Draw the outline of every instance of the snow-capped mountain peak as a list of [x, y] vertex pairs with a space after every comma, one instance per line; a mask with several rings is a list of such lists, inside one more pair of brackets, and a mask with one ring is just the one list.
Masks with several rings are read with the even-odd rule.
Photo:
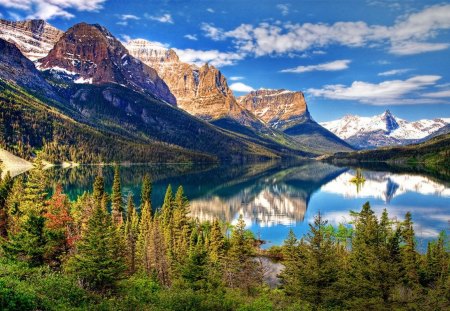
[[449, 123], [450, 118], [442, 118], [431, 120], [425, 119], [411, 122], [394, 116], [388, 109], [384, 113], [371, 117], [362, 117], [354, 115], [347, 115], [340, 119], [327, 122], [322, 122], [321, 125], [356, 147], [363, 148], [369, 148], [392, 145], [401, 145], [415, 142], [435, 132]]

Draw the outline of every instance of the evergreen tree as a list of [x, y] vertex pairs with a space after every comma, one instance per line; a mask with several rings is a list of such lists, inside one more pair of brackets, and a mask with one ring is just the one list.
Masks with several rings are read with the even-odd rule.
[[14, 180], [11, 190], [8, 195], [5, 203], [7, 211], [6, 219], [7, 223], [7, 229], [8, 233], [13, 234], [17, 233], [20, 229], [20, 219], [23, 214], [20, 208], [24, 186], [24, 181], [23, 176], [17, 176]]
[[[314, 309], [321, 309], [334, 308], [339, 305], [339, 301], [336, 300], [336, 296], [339, 273], [341, 268], [340, 265], [337, 248], [330, 233], [325, 230], [327, 223], [319, 213], [315, 218], [313, 224], [310, 224], [310, 231], [306, 234], [305, 243], [299, 249], [303, 253], [304, 259], [300, 269], [297, 270], [297, 274], [300, 290], [299, 294], [301, 299], [310, 302]], [[291, 246], [294, 241], [291, 235], [289, 242]]]
[[85, 287], [95, 290], [103, 291], [108, 288], [114, 286], [116, 280], [120, 279], [125, 268], [123, 259], [120, 255], [121, 251], [117, 242], [116, 228], [113, 225], [109, 214], [99, 200], [101, 192], [97, 191], [101, 188], [100, 178], [97, 178], [96, 184], [99, 188], [94, 189], [95, 197], [95, 206], [92, 214], [87, 223], [86, 230], [83, 231], [80, 239], [76, 244], [76, 252], [69, 260], [66, 267], [68, 272], [74, 273]]
[[137, 269], [150, 275], [151, 271], [152, 262], [151, 251], [150, 247], [151, 247], [152, 221], [149, 202], [148, 201], [144, 203], [141, 209], [141, 215], [139, 225], [139, 232], [136, 244], [136, 265]]
[[253, 259], [254, 249], [252, 244], [255, 240], [247, 234], [245, 227], [245, 222], [241, 214], [233, 230], [230, 241], [230, 248], [227, 255], [226, 280], [229, 286], [241, 288], [249, 294], [253, 288], [261, 284], [263, 275], [261, 264]]
[[121, 226], [123, 223], [123, 206], [121, 188], [120, 173], [120, 169], [118, 165], [116, 165], [115, 168], [114, 173], [114, 177], [111, 196], [111, 207], [113, 222], [116, 226]]
[[188, 216], [189, 210], [189, 203], [187, 199], [184, 195], [183, 187], [179, 186], [177, 190], [173, 204], [174, 205], [173, 214], [173, 246], [174, 260], [178, 265], [182, 265], [189, 247], [189, 243], [190, 229]]
[[405, 219], [402, 225], [402, 236], [404, 244], [401, 249], [403, 261], [403, 266], [405, 270], [405, 273], [403, 281], [407, 288], [412, 289], [417, 286], [419, 282], [418, 267], [418, 254], [416, 250], [415, 234], [414, 232], [412, 219], [410, 211], [405, 214]]
[[96, 206], [100, 207], [104, 206], [105, 196], [105, 192], [104, 179], [102, 175], [97, 175], [94, 182], [93, 187], [93, 195], [92, 195]]
[[212, 224], [209, 243], [209, 257], [211, 262], [214, 263], [218, 263], [222, 261], [224, 256], [225, 250], [225, 245], [224, 236], [220, 227], [219, 221], [215, 218]]
[[292, 229], [290, 229], [288, 236], [283, 245], [283, 263], [285, 267], [280, 275], [282, 282], [283, 287], [287, 295], [291, 296], [298, 297], [301, 290], [301, 285], [298, 276], [302, 267], [302, 263], [304, 262], [305, 258], [303, 249], [304, 247], [303, 241], [299, 242]]
[[146, 174], [143, 179], [143, 181], [141, 191], [141, 209], [147, 201], [150, 207], [151, 205], [151, 199], [152, 187], [149, 175], [147, 174]]
[[127, 217], [125, 227], [125, 236], [127, 243], [127, 262], [129, 269], [130, 274], [134, 273], [136, 269], [136, 245], [138, 237], [139, 231], [139, 216], [136, 211], [134, 205], [133, 196], [131, 192], [128, 196], [127, 209]]
[[9, 235], [9, 240], [4, 244], [2, 246], [4, 252], [7, 257], [14, 258], [27, 263], [31, 266], [39, 266], [43, 264], [47, 250], [47, 245], [48, 239], [45, 230], [45, 217], [38, 215], [34, 212], [29, 212], [23, 222], [20, 230], [18, 233]]
[[21, 197], [19, 209], [23, 217], [28, 217], [32, 212], [36, 215], [43, 215], [46, 209], [47, 185], [47, 178], [43, 171], [44, 165], [40, 160], [37, 160], [34, 169], [30, 173], [27, 178]]

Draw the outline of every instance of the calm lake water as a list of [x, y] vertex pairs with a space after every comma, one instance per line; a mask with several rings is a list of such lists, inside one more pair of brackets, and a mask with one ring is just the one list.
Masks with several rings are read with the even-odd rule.
[[[264, 247], [282, 244], [291, 227], [299, 237], [308, 231], [308, 225], [319, 211], [332, 224], [347, 223], [351, 220], [349, 210], [358, 211], [365, 202], [369, 201], [374, 211], [379, 215], [386, 207], [390, 216], [401, 220], [408, 210], [412, 213], [420, 249], [425, 249], [427, 241], [437, 237], [441, 230], [450, 231], [450, 183], [433, 177], [410, 173], [392, 172], [375, 167], [371, 170], [362, 170], [366, 181], [358, 187], [349, 181], [355, 174], [355, 169], [335, 166], [326, 163], [314, 162], [293, 165], [268, 162], [253, 165], [239, 166], [155, 165], [139, 165], [121, 166], [122, 191], [125, 196], [131, 192], [135, 195], [135, 203], [139, 205], [140, 186], [143, 176], [148, 173], [153, 181], [153, 208], [161, 207], [167, 185], [171, 184], [175, 191], [178, 186], [182, 185], [190, 202], [191, 214], [201, 220], [210, 220], [217, 218], [233, 224], [242, 213], [249, 229], [262, 239], [267, 241]], [[61, 183], [70, 198], [74, 199], [85, 191], [91, 191], [91, 186], [96, 175], [101, 170], [105, 178], [107, 189], [111, 188], [113, 176], [113, 166], [81, 166], [72, 168], [54, 168], [48, 171], [53, 184]]]

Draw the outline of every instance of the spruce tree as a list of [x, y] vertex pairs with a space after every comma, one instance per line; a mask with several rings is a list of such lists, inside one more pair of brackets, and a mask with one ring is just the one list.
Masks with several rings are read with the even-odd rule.
[[414, 289], [418, 285], [419, 281], [418, 268], [419, 261], [418, 260], [418, 254], [416, 250], [416, 245], [415, 236], [411, 214], [410, 212], [406, 212], [405, 219], [402, 225], [402, 233], [403, 243], [402, 250], [403, 266], [405, 270], [405, 273], [403, 281], [406, 287], [410, 289]]
[[115, 168], [114, 173], [114, 177], [111, 196], [111, 207], [113, 222], [116, 226], [121, 226], [123, 223], [123, 206], [121, 188], [120, 173], [120, 169], [118, 165], [116, 165]]
[[[314, 219], [314, 223], [309, 225], [310, 229], [305, 238], [305, 242], [300, 249], [304, 256], [303, 263], [300, 269], [297, 270], [297, 276], [299, 284], [300, 298], [311, 303], [317, 309], [336, 308], [340, 303], [336, 298], [337, 287], [340, 268], [340, 264], [338, 256], [337, 246], [329, 232], [325, 230], [327, 223], [319, 213]], [[292, 244], [294, 241], [292, 237], [287, 243]]]
[[147, 174], [146, 174], [143, 179], [141, 191], [141, 209], [147, 201], [150, 206], [151, 206], [151, 199], [152, 187], [149, 175]]
[[141, 271], [146, 273], [146, 274], [150, 275], [152, 266], [152, 258], [150, 253], [152, 228], [151, 208], [147, 200], [141, 208], [141, 215], [139, 225], [139, 231], [137, 240], [136, 245], [136, 268]]
[[177, 264], [181, 265], [186, 257], [189, 245], [189, 241], [190, 231], [188, 213], [189, 213], [188, 206], [189, 208], [189, 203], [187, 199], [184, 195], [183, 187], [179, 186], [177, 190], [173, 204], [174, 205], [173, 214], [173, 242], [174, 260]]
[[13, 186], [13, 181], [8, 171], [2, 180], [1, 177], [2, 173], [0, 168], [0, 239], [6, 237], [8, 229], [8, 215], [7, 200]]
[[302, 265], [305, 259], [303, 248], [303, 240], [300, 244], [292, 229], [290, 229], [288, 236], [283, 245], [283, 263], [285, 267], [280, 275], [281, 279], [282, 285], [287, 295], [292, 296], [299, 297], [301, 289], [301, 285], [298, 276], [302, 267]]
[[97, 175], [94, 182], [93, 187], [93, 195], [92, 195], [96, 206], [101, 207], [104, 205], [105, 197], [105, 192], [104, 179], [102, 175]]
[[139, 217], [134, 206], [133, 196], [131, 192], [128, 196], [127, 207], [127, 217], [125, 225], [125, 236], [127, 244], [127, 262], [129, 269], [130, 274], [134, 273], [136, 269], [136, 247], [139, 231]]
[[[107, 211], [101, 203], [100, 206], [98, 200], [101, 196], [97, 191], [95, 206], [92, 214], [87, 223], [86, 230], [84, 230], [80, 239], [76, 244], [76, 252], [69, 260], [66, 267], [67, 271], [76, 275], [85, 288], [101, 291], [114, 286], [115, 281], [121, 278], [125, 268], [124, 260], [121, 254], [120, 246], [117, 242], [116, 228], [112, 223], [111, 218]], [[95, 183], [100, 186], [99, 178]]]

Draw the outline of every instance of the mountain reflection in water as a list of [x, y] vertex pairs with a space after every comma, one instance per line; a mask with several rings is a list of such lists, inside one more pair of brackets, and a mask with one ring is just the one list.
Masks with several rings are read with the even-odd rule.
[[[446, 182], [416, 174], [396, 172], [362, 170], [366, 181], [358, 186], [350, 181], [357, 171], [321, 162], [312, 161], [296, 164], [269, 162], [247, 165], [222, 166], [216, 165], [139, 165], [121, 166], [122, 192], [125, 196], [132, 191], [138, 206], [142, 178], [148, 173], [153, 181], [152, 203], [154, 208], [161, 207], [167, 185], [171, 184], [175, 191], [178, 186], [182, 185], [190, 202], [191, 215], [201, 220], [210, 220], [218, 218], [226, 222], [232, 223], [242, 214], [249, 228], [264, 239], [276, 244], [281, 244], [291, 227], [300, 236], [308, 230], [308, 224], [319, 211], [333, 224], [348, 221], [349, 210], [359, 210], [364, 202], [369, 201], [378, 215], [385, 207], [393, 217], [403, 218], [405, 211], [412, 212], [416, 227], [426, 239], [435, 236], [442, 230], [447, 230], [450, 218], [450, 187]], [[60, 182], [71, 199], [91, 189], [95, 176], [101, 171], [104, 177], [107, 189], [111, 189], [114, 171], [112, 166], [82, 166], [67, 169], [55, 168], [47, 171], [54, 186]]]

